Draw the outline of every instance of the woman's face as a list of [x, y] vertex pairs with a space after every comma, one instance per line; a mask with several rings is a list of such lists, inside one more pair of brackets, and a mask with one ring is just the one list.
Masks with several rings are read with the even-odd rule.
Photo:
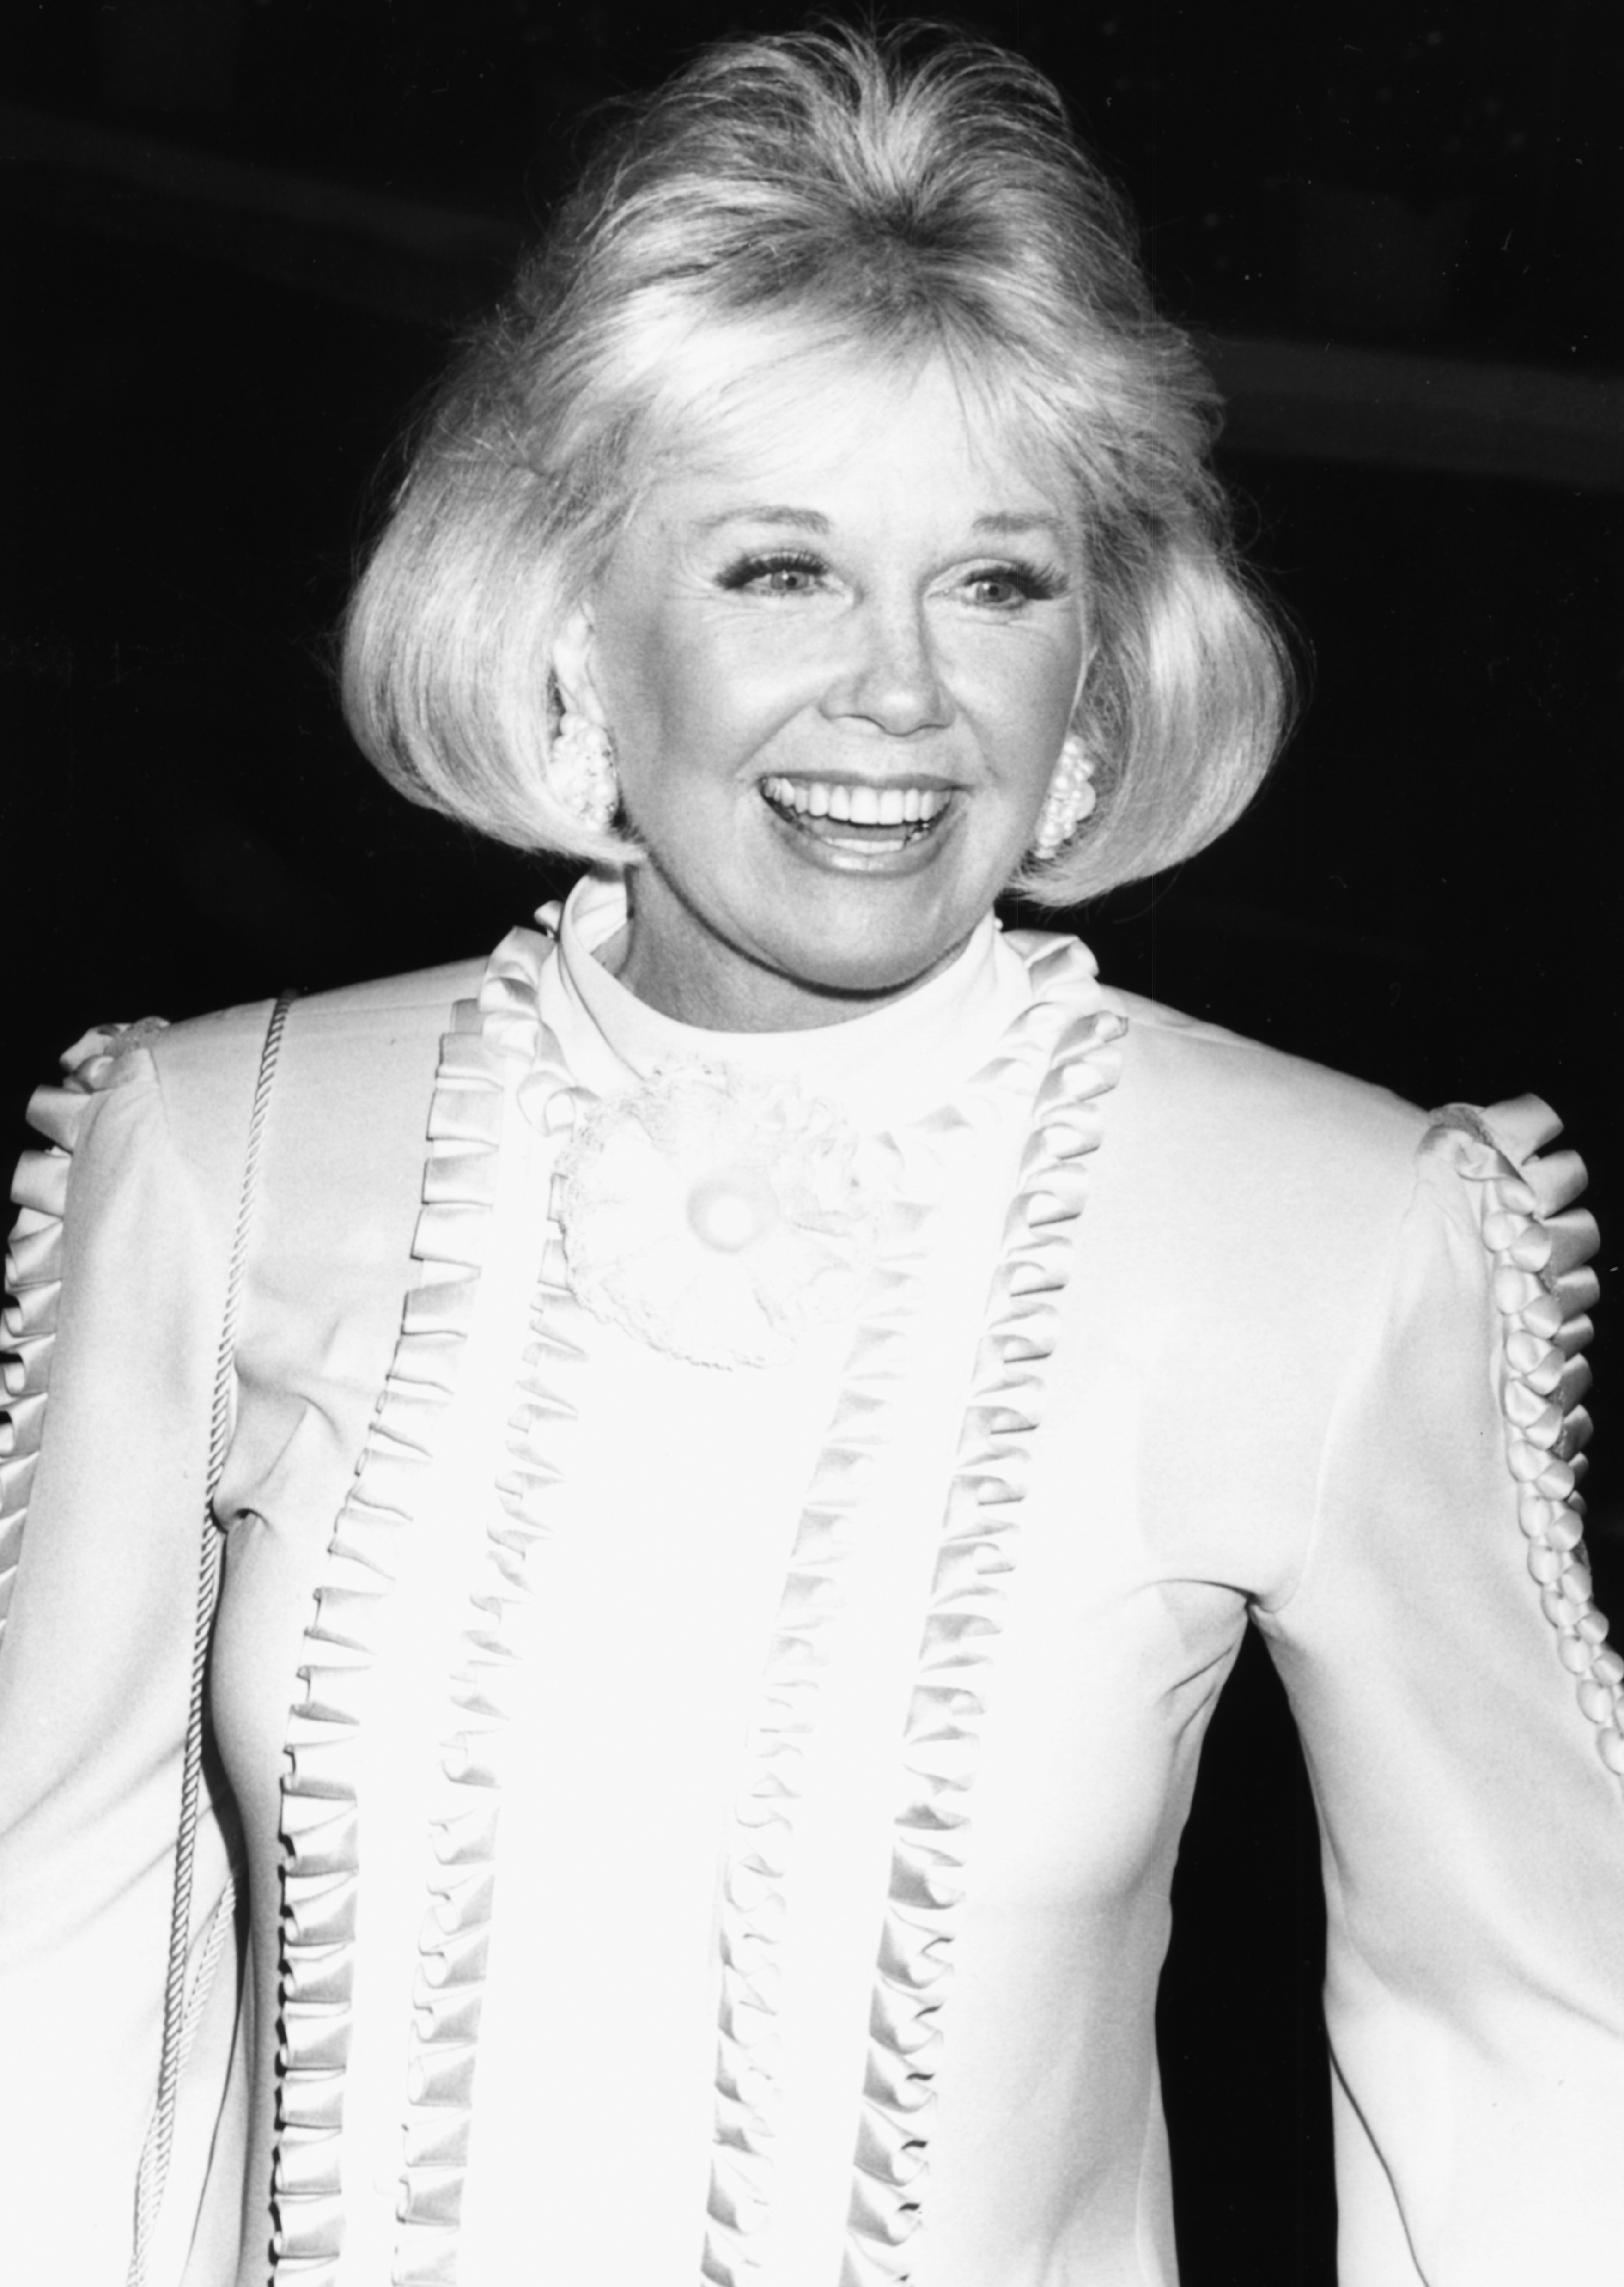
[[1026, 852], [1077, 697], [1088, 649], [1079, 543], [1050, 487], [997, 435], [974, 434], [945, 367], [891, 385], [865, 376], [729, 430], [702, 466], [656, 483], [621, 541], [591, 603], [559, 645], [557, 670], [568, 704], [604, 724], [613, 739], [626, 812], [648, 856], [632, 874], [630, 929], [617, 963], [623, 983], [665, 1014], [716, 1029], [788, 1029], [828, 1023], [905, 993], [951, 961]]

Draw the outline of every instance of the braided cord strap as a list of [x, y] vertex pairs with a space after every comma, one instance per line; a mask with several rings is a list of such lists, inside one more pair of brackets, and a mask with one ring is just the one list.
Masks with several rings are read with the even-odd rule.
[[250, 1120], [242, 1186], [230, 1257], [211, 1405], [207, 1475], [203, 1502], [178, 1832], [175, 1862], [158, 2090], [138, 2172], [134, 2242], [126, 2287], [146, 2287], [147, 2261], [170, 2164], [180, 2075], [234, 1911], [234, 1884], [231, 1877], [210, 1923], [193, 1994], [187, 2001], [186, 1977], [196, 1837], [200, 1809], [207, 1666], [221, 1571], [221, 1540], [212, 1511], [230, 1438], [235, 1353], [250, 1238], [271, 1093], [288, 1015], [297, 993], [289, 988], [274, 1002], [264, 1040]]

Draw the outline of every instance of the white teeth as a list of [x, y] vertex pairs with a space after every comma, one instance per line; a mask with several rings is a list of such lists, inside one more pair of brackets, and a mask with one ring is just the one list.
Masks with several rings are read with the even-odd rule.
[[915, 786], [834, 783], [773, 776], [761, 782], [763, 793], [773, 804], [805, 816], [866, 826], [923, 825], [930, 823], [946, 809], [951, 796], [947, 790]]

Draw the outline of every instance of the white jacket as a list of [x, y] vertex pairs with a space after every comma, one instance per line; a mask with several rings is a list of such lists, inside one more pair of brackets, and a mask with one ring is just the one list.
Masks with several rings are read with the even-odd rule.
[[[489, 962], [327, 995], [295, 1008], [273, 1100], [218, 1514], [228, 1544], [211, 1687], [219, 1759], [193, 1902], [196, 1962], [236, 1858], [250, 1910], [199, 2006], [152, 2280], [258, 2287], [274, 2237], [280, 2281], [714, 2282], [754, 2287], [1169, 2287], [1176, 2275], [1153, 2021], [1173, 1864], [1206, 1722], [1249, 1618], [1264, 1633], [1292, 1698], [1323, 1824], [1344, 2287], [1513, 2287], [1610, 2275], [1624, 2236], [1624, 1718], [1569, 1504], [1593, 1232], [1541, 1107], [1425, 1119], [1386, 1095], [1100, 987], [1067, 941], [978, 935], [955, 968], [902, 1003], [820, 1034], [720, 1041], [654, 1017], [590, 961], [618, 909], [594, 888], [571, 900], [562, 956], [520, 931]], [[155, 2066], [210, 1382], [263, 1009], [89, 1048], [36, 1113], [55, 1147], [24, 1165], [15, 1270], [23, 1363], [0, 1564], [18, 1566], [0, 1666], [0, 2164], [6, 2274], [47, 2287], [121, 2287]], [[615, 1262], [650, 1246], [654, 1332], [691, 1272], [722, 1313], [798, 1294], [827, 1241], [861, 1291], [764, 1365], [694, 1365], [613, 1320]], [[704, 1133], [649, 1157], [639, 1082], [690, 1058], [775, 1140], [741, 1182], [784, 1208], [774, 1238], [706, 1250]], [[883, 1167], [879, 1220], [828, 1215], [827, 1101]], [[558, 1167], [577, 1182], [574, 1266], [560, 1250]]]

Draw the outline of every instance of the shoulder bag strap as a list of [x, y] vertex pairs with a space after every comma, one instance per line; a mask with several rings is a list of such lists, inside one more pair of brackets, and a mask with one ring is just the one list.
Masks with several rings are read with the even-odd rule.
[[264, 1041], [250, 1115], [242, 1186], [228, 1271], [211, 1405], [207, 1478], [203, 1507], [178, 1833], [175, 1861], [159, 2082], [137, 2177], [134, 2242], [126, 2287], [147, 2287], [147, 2264], [169, 2172], [180, 2074], [234, 1915], [234, 1884], [231, 1877], [210, 1927], [191, 1997], [186, 1992], [194, 1864], [200, 1807], [207, 1664], [221, 1571], [221, 1539], [212, 1509], [231, 1435], [235, 1350], [252, 1217], [272, 1088], [289, 1011], [297, 993], [287, 989], [275, 1001]]

